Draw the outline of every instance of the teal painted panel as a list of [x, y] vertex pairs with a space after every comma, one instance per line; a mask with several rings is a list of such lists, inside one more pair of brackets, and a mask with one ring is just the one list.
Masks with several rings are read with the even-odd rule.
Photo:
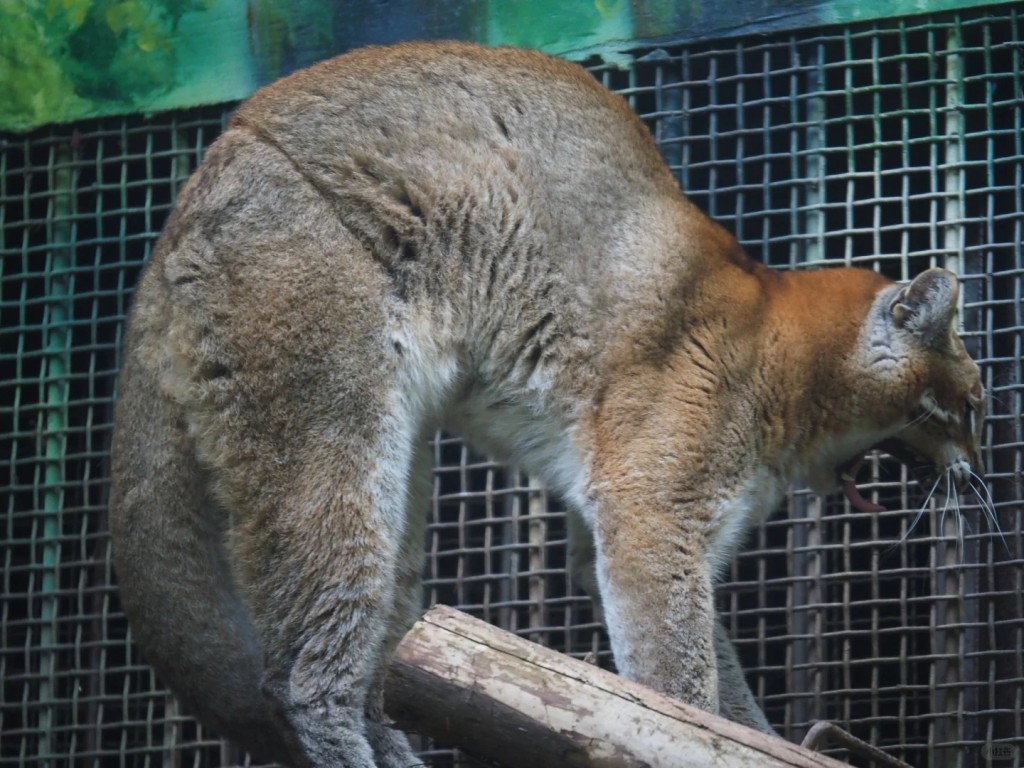
[[610, 57], [639, 41], [711, 39], [743, 34], [993, 4], [967, 0], [678, 0], [402, 0], [0, 0], [0, 130], [24, 131], [49, 123], [63, 123], [108, 114], [144, 113], [244, 98], [260, 85], [296, 69], [354, 47], [416, 39], [456, 39], [530, 47], [577, 59], [594, 53]]
[[625, 44], [636, 38], [633, 20], [634, 6], [645, 7], [643, 2], [631, 3], [626, 0], [572, 0], [556, 3], [545, 3], [534, 0], [513, 0], [489, 4], [487, 19], [487, 42], [491, 44], [503, 44], [534, 48], [561, 55], [602, 47], [614, 48], [616, 43]]

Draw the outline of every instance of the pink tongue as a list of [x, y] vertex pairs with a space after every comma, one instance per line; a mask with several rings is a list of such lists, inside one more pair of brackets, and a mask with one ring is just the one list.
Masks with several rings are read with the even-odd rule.
[[842, 485], [844, 493], [846, 497], [854, 508], [864, 512], [868, 512], [877, 513], [886, 511], [885, 507], [866, 500], [860, 493], [856, 486], [855, 481], [856, 476], [864, 460], [862, 459], [856, 462], [846, 471], [841, 474]]

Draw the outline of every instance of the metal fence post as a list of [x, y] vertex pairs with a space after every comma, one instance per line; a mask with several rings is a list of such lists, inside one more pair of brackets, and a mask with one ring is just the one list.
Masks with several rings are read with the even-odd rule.
[[45, 363], [40, 380], [45, 407], [40, 426], [43, 477], [42, 484], [42, 555], [40, 625], [39, 711], [37, 752], [42, 763], [49, 766], [54, 756], [55, 701], [57, 694], [59, 589], [61, 517], [64, 503], [64, 492], [72, 312], [72, 272], [74, 253], [75, 176], [72, 165], [73, 153], [70, 142], [58, 142], [52, 148], [49, 172], [49, 187], [52, 194], [48, 219], [48, 240], [51, 245], [46, 274], [46, 310], [44, 322]]

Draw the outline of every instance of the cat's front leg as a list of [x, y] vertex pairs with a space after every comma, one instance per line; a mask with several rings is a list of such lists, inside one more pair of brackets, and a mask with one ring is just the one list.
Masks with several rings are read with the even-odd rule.
[[[747, 682], [735, 649], [721, 620], [716, 618], [713, 635], [718, 677], [719, 705], [719, 714], [731, 720], [770, 734], [776, 733], [760, 708]], [[604, 624], [605, 620], [601, 598], [597, 585], [596, 552], [593, 533], [580, 513], [570, 510], [567, 516], [570, 564], [573, 581], [585, 591], [593, 602], [595, 617]]]
[[599, 504], [595, 528], [598, 583], [615, 661], [620, 673], [673, 697], [713, 713], [719, 713], [718, 673], [714, 639], [715, 619], [711, 571], [703, 551], [701, 526], [695, 519], [680, 515], [677, 510], [660, 511], [619, 499], [607, 499]]
[[722, 622], [718, 620], [715, 625], [714, 638], [719, 678], [720, 713], [733, 721], [773, 735], [777, 735], [758, 704], [747, 682], [735, 648]]

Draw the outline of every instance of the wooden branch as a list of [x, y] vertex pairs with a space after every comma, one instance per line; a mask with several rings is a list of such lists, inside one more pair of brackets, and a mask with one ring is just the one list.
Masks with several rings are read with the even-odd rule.
[[840, 768], [843, 764], [814, 752], [675, 701], [648, 688], [581, 661], [547, 649], [447, 607], [437, 605], [418, 622], [399, 645], [392, 662], [385, 693], [388, 712], [400, 727], [455, 745], [470, 755], [513, 768], [598, 768], [689, 768], [703, 766], [800, 766], [804, 768]]

